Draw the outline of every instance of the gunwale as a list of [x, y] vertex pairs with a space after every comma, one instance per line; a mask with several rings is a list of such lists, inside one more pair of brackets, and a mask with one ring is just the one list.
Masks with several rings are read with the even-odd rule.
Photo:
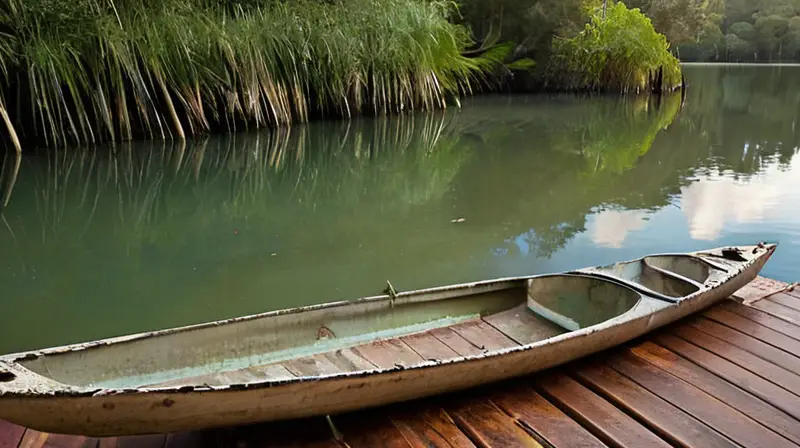
[[[208, 393], [280, 387], [293, 384], [359, 378], [405, 371], [416, 371], [452, 364], [469, 364], [519, 352], [523, 352], [581, 337], [597, 332], [612, 329], [671, 307], [689, 306], [698, 296], [706, 296], [713, 291], [726, 286], [758, 261], [763, 266], [775, 250], [776, 243], [763, 246], [738, 246], [747, 248], [764, 247], [765, 253], [741, 263], [736, 272], [728, 271], [723, 280], [704, 287], [676, 302], [666, 303], [661, 309], [653, 309], [641, 316], [629, 316], [635, 307], [620, 315], [595, 325], [526, 344], [475, 354], [434, 361], [427, 360], [414, 365], [402, 366], [289, 378], [260, 380], [244, 383], [233, 382], [221, 385], [109, 388], [74, 386], [53, 382], [59, 387], [50, 386], [44, 389], [8, 390], [0, 381], [0, 399], [9, 398], [44, 399], [52, 397], [87, 397], [113, 395], [120, 396], [179, 393]], [[361, 298], [255, 314], [217, 321], [135, 334], [64, 346], [0, 356], [0, 371], [4, 365], [16, 367], [10, 372], [15, 373], [21, 371], [30, 377], [50, 379], [19, 366], [18, 361], [91, 349], [97, 347], [136, 341], [182, 332], [200, 330], [239, 322], [365, 303], [388, 301], [393, 299], [389, 293]], [[406, 299], [412, 302], [415, 297], [421, 302], [461, 296], [463, 291], [470, 291], [468, 295], [517, 287], [531, 279], [558, 276], [601, 276], [608, 281], [633, 290], [641, 296], [648, 296], [622, 279], [581, 270], [571, 272], [509, 277], [435, 287], [397, 293], [394, 300]], [[633, 262], [655, 256], [691, 256], [705, 262], [702, 257], [724, 248], [682, 253], [649, 254], [629, 261]]]

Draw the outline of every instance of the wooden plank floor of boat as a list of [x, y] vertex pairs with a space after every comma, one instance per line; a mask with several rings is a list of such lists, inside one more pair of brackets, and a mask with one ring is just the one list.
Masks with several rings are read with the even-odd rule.
[[[246, 448], [251, 446], [336, 447], [643, 447], [698, 446], [705, 447], [762, 446], [769, 447], [800, 446], [800, 289], [793, 291], [787, 284], [760, 277], [735, 294], [738, 300], [729, 300], [629, 343], [536, 375], [447, 395], [336, 416], [328, 420], [320, 418], [185, 433], [99, 439], [42, 433], [0, 421], [0, 448], [71, 447], [101, 448], [122, 447], [173, 448], [202, 446]], [[269, 376], [315, 374], [328, 371], [357, 370], [365, 366], [415, 362], [425, 358], [445, 358], [481, 350], [474, 342], [480, 340], [494, 348], [525, 343], [511, 326], [500, 322], [474, 321], [463, 325], [382, 342], [380, 347], [362, 346], [267, 367]]]

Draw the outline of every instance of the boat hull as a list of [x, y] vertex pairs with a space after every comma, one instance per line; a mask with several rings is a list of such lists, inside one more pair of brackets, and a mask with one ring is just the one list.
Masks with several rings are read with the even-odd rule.
[[728, 297], [754, 279], [770, 256], [755, 260], [725, 282], [675, 303], [649, 299], [649, 305], [640, 307], [628, 314], [582, 330], [567, 333], [535, 343], [461, 359], [388, 370], [360, 372], [281, 382], [252, 383], [204, 390], [193, 388], [166, 390], [131, 389], [96, 394], [0, 395], [0, 418], [42, 431], [93, 436], [110, 436], [161, 433], [237, 425], [338, 413], [377, 406], [464, 389], [533, 373], [621, 344], [709, 306]]

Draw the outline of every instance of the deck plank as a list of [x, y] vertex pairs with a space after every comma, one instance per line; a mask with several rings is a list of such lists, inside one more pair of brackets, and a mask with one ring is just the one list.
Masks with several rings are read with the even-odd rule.
[[689, 321], [688, 325], [705, 333], [723, 340], [772, 363], [793, 372], [800, 372], [800, 359], [790, 353], [763, 342], [742, 332], [704, 318], [697, 318]]
[[794, 339], [770, 328], [754, 322], [735, 313], [718, 308], [707, 311], [703, 316], [718, 323], [737, 330], [747, 335], [797, 356], [800, 355], [800, 341]]
[[555, 406], [531, 388], [524, 386], [512, 387], [490, 395], [490, 400], [506, 413], [521, 422], [531, 430], [539, 435], [551, 445], [556, 448], [583, 447], [605, 447], [605, 444], [575, 421], [570, 418]]
[[446, 409], [458, 427], [470, 437], [477, 446], [485, 448], [543, 448], [541, 444], [517, 424], [516, 420], [504, 413], [496, 407], [485, 401], [474, 400], [455, 404]]
[[421, 363], [425, 360], [406, 344], [398, 339], [388, 339], [390, 340], [377, 341], [370, 343], [357, 346], [353, 348], [354, 352], [376, 366], [386, 369], [393, 368], [399, 366], [408, 367]]
[[559, 372], [542, 375], [536, 382], [536, 386], [552, 402], [557, 403], [564, 409], [569, 409], [570, 415], [597, 436], [609, 445], [617, 447], [642, 448], [671, 448], [669, 444], [625, 413], [578, 382], [563, 373]]
[[454, 331], [481, 350], [490, 351], [519, 346], [516, 342], [487, 323], [481, 320], [475, 320], [457, 324], [449, 327]]
[[429, 332], [424, 332], [401, 337], [400, 339], [404, 342], [423, 358], [427, 360], [442, 360], [455, 358], [460, 355]]
[[348, 414], [333, 418], [333, 422], [341, 433], [344, 442], [348, 448], [369, 448], [376, 447], [399, 448], [408, 448], [413, 447], [403, 434], [385, 414], [366, 411], [362, 411], [352, 414]]
[[800, 324], [800, 311], [794, 309], [768, 300], [759, 300], [751, 304], [752, 307], [758, 309], [775, 316], [786, 320], [796, 324]]
[[783, 292], [776, 294], [772, 295], [764, 299], [764, 300], [776, 303], [798, 311], [800, 311], [800, 298], [788, 293]]
[[19, 443], [19, 448], [39, 448], [43, 447], [46, 441], [50, 434], [31, 429], [27, 429]]
[[736, 445], [692, 416], [637, 384], [610, 367], [595, 362], [578, 368], [574, 371], [578, 378], [622, 409], [635, 416], [663, 438], [679, 446], [732, 447]]
[[[658, 334], [653, 339], [656, 343], [685, 358], [744, 390], [751, 393], [790, 415], [796, 419], [800, 420], [800, 397], [788, 392], [785, 388], [768, 379], [769, 375], [757, 366], [750, 365], [748, 357], [750, 355], [744, 352], [745, 356], [727, 353], [727, 359], [679, 337], [667, 334]], [[751, 369], [744, 368], [741, 364], [748, 365]], [[724, 348], [708, 344], [713, 348]], [[762, 375], [757, 374], [761, 371]]]
[[702, 389], [695, 386], [650, 363], [628, 351], [621, 351], [613, 356], [607, 361], [615, 370], [632, 379], [646, 389], [683, 410], [734, 441], [744, 446], [754, 446], [764, 444], [771, 447], [796, 447], [793, 443], [761, 425], [729, 404], [719, 400]]
[[[332, 432], [326, 420], [320, 417], [293, 420], [256, 424], [235, 431], [226, 443], [218, 442], [211, 446], [217, 446], [221, 444], [234, 448], [243, 447], [252, 447], [277, 446], [287, 448], [346, 448], [335, 440]], [[220, 439], [225, 439], [224, 435]]]
[[732, 301], [726, 301], [718, 306], [716, 309], [720, 309], [732, 312], [760, 324], [800, 341], [800, 326], [752, 307], [740, 305]]
[[483, 317], [483, 320], [512, 340], [521, 345], [528, 344], [552, 337], [566, 332], [566, 330], [544, 319], [538, 317], [524, 304], [508, 310], [488, 316]]
[[67, 435], [59, 434], [50, 434], [45, 441], [43, 448], [87, 448], [97, 443], [97, 439], [90, 439], [84, 436]]
[[430, 333], [447, 346], [462, 356], [470, 356], [479, 354], [483, 351], [450, 328], [440, 328], [429, 331]]
[[763, 297], [781, 290], [787, 287], [788, 284], [777, 280], [766, 278], [758, 275], [755, 279], [734, 293], [734, 297], [737, 297], [747, 303], [760, 299]]
[[165, 448], [167, 438], [166, 434], [159, 434], [157, 435], [126, 436], [118, 438], [116, 446], [118, 448]]
[[300, 377], [306, 376], [311, 377], [322, 375], [327, 375], [341, 373], [345, 371], [336, 365], [322, 353], [317, 355], [295, 359], [283, 362], [283, 366], [292, 373]]
[[21, 441], [26, 430], [22, 427], [0, 419], [0, 448], [17, 448]]
[[635, 346], [630, 349], [633, 354], [689, 383], [760, 422], [779, 434], [800, 445], [800, 422], [784, 412], [768, 403], [695, 364], [656, 344], [648, 341]]
[[180, 433], [168, 434], [165, 443], [165, 448], [191, 448], [202, 447], [204, 443], [204, 432], [200, 431], [190, 431]]
[[390, 419], [406, 439], [413, 448], [475, 448], [474, 444], [459, 429], [448, 414], [441, 408], [432, 405], [417, 409], [406, 409], [398, 411], [390, 411]]

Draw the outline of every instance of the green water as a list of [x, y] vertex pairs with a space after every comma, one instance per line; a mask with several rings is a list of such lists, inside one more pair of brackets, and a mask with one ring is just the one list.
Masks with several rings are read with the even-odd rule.
[[0, 225], [0, 350], [4, 353], [225, 318], [276, 309], [381, 293], [387, 279], [400, 290], [503, 276], [551, 272], [628, 259], [654, 252], [683, 251], [763, 240], [779, 241], [780, 247], [762, 274], [786, 281], [799, 280], [800, 220], [800, 164], [796, 159], [800, 105], [800, 67], [752, 67], [688, 66], [685, 70], [690, 87], [682, 109], [680, 96], [655, 101], [565, 96], [482, 96], [465, 101], [461, 110], [387, 118], [323, 122], [276, 132], [248, 132], [186, 143], [139, 142], [91, 149], [27, 150], [8, 195], [17, 160], [8, 153], [3, 157], [0, 202], [9, 197]]

